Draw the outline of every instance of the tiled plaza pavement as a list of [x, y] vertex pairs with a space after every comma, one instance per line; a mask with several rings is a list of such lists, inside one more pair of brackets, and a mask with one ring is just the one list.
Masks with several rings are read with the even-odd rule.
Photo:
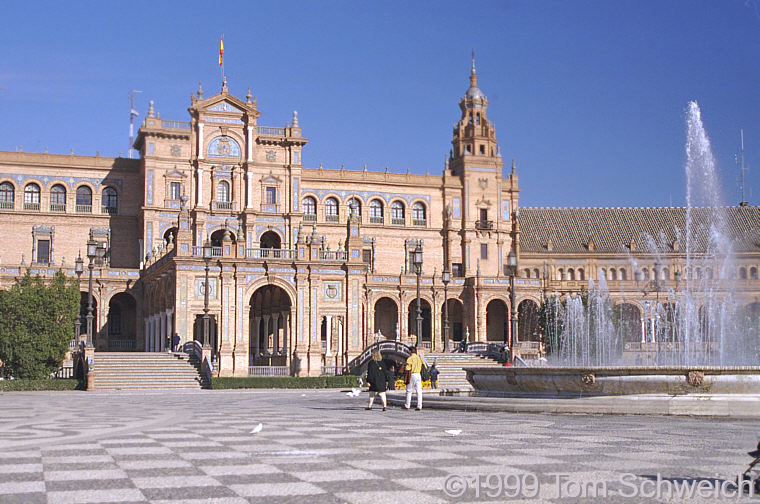
[[[759, 502], [758, 498], [735, 497], [721, 493], [720, 484], [743, 470], [757, 441], [757, 422], [706, 418], [517, 414], [461, 412], [426, 409], [421, 412], [398, 409], [365, 411], [366, 393], [354, 398], [336, 390], [318, 391], [284, 391], [78, 392], [0, 393], [0, 503], [110, 503], [133, 502], [176, 503], [369, 503], [510, 502], [508, 495], [517, 493], [519, 502]], [[700, 483], [714, 492], [708, 497], [669, 498], [666, 485]], [[640, 496], [638, 492], [653, 492], [660, 474], [661, 498]], [[575, 498], [580, 483], [587, 489], [587, 498]], [[595, 498], [593, 489], [602, 494], [606, 483], [607, 498]], [[449, 429], [462, 429], [458, 437], [445, 433]], [[264, 427], [258, 434], [249, 433], [260, 422]], [[563, 480], [561, 498], [555, 481]], [[540, 487], [533, 491], [534, 478]]]

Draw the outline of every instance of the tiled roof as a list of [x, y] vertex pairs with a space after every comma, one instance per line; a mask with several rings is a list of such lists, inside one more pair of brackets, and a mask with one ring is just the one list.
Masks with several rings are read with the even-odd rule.
[[[594, 253], [618, 253], [628, 250], [633, 240], [636, 252], [652, 251], [650, 236], [658, 243], [661, 251], [672, 252], [672, 243], [678, 241], [678, 250], [683, 253], [686, 249], [685, 236], [687, 208], [683, 207], [662, 208], [520, 208], [519, 212], [521, 253], [587, 253], [589, 238], [594, 244]], [[724, 232], [733, 238], [735, 252], [760, 252], [760, 206], [735, 207], [693, 208], [691, 212], [691, 220], [695, 235], [692, 250], [696, 251], [705, 250], [710, 224], [726, 228]], [[552, 251], [546, 248], [551, 239]]]

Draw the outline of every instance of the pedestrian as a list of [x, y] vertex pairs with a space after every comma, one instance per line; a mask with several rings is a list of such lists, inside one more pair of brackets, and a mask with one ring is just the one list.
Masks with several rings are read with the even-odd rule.
[[417, 405], [416, 410], [422, 410], [422, 382], [421, 373], [423, 362], [421, 358], [418, 354], [415, 346], [409, 346], [410, 355], [406, 361], [405, 368], [407, 379], [406, 394], [405, 409], [410, 409], [413, 388], [415, 390], [417, 398]]
[[429, 371], [430, 375], [431, 387], [434, 389], [438, 388], [437, 387], [437, 380], [440, 372], [439, 371], [436, 367], [436, 365], [434, 362], [431, 366]]
[[178, 334], [174, 333], [172, 337], [172, 351], [175, 352], [179, 351], [178, 347], [179, 347], [180, 342], [180, 338]]
[[366, 409], [371, 410], [376, 397], [374, 396], [379, 395], [382, 401], [383, 406], [382, 410], [386, 412], [387, 402], [386, 394], [389, 376], [388, 370], [382, 360], [381, 352], [376, 349], [371, 352], [371, 359], [368, 364], [367, 371], [367, 382], [369, 386], [369, 403]]

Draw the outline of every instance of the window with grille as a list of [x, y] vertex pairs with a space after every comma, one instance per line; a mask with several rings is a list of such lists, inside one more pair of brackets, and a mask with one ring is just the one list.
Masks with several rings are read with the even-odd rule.
[[174, 200], [179, 200], [181, 196], [181, 186], [180, 182], [171, 182], [170, 184], [169, 199]]
[[218, 183], [217, 190], [217, 202], [229, 202], [230, 198], [230, 187], [227, 181], [222, 180]]
[[266, 187], [265, 193], [266, 203], [266, 204], [273, 205], [277, 203], [277, 196], [276, 187]]
[[425, 206], [421, 203], [415, 203], [412, 208], [413, 225], [418, 225], [422, 226], [426, 225], [426, 217]]
[[331, 197], [325, 201], [325, 216], [327, 221], [338, 221], [338, 203], [336, 199]]
[[480, 253], [481, 259], [487, 259], [488, 257], [488, 246], [485, 242], [480, 245]]
[[403, 203], [399, 201], [395, 201], [391, 203], [391, 212], [392, 224], [403, 225], [405, 216], [404, 207]]
[[316, 201], [312, 196], [307, 196], [303, 201], [303, 209], [305, 220], [316, 220]]
[[5, 209], [13, 209], [14, 199], [15, 193], [14, 186], [9, 182], [3, 182], [0, 186], [0, 208]]
[[106, 187], [103, 191], [102, 198], [102, 209], [103, 213], [115, 214], [118, 206], [118, 197], [117, 192], [114, 188], [110, 187]]
[[50, 260], [50, 241], [46, 240], [39, 239], [37, 242], [37, 263], [49, 264]]

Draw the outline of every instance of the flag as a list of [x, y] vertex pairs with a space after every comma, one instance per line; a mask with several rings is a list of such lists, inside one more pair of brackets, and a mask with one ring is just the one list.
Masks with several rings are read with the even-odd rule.
[[219, 58], [219, 66], [222, 66], [223, 60], [223, 54], [224, 50], [223, 41], [223, 35], [220, 39]]

